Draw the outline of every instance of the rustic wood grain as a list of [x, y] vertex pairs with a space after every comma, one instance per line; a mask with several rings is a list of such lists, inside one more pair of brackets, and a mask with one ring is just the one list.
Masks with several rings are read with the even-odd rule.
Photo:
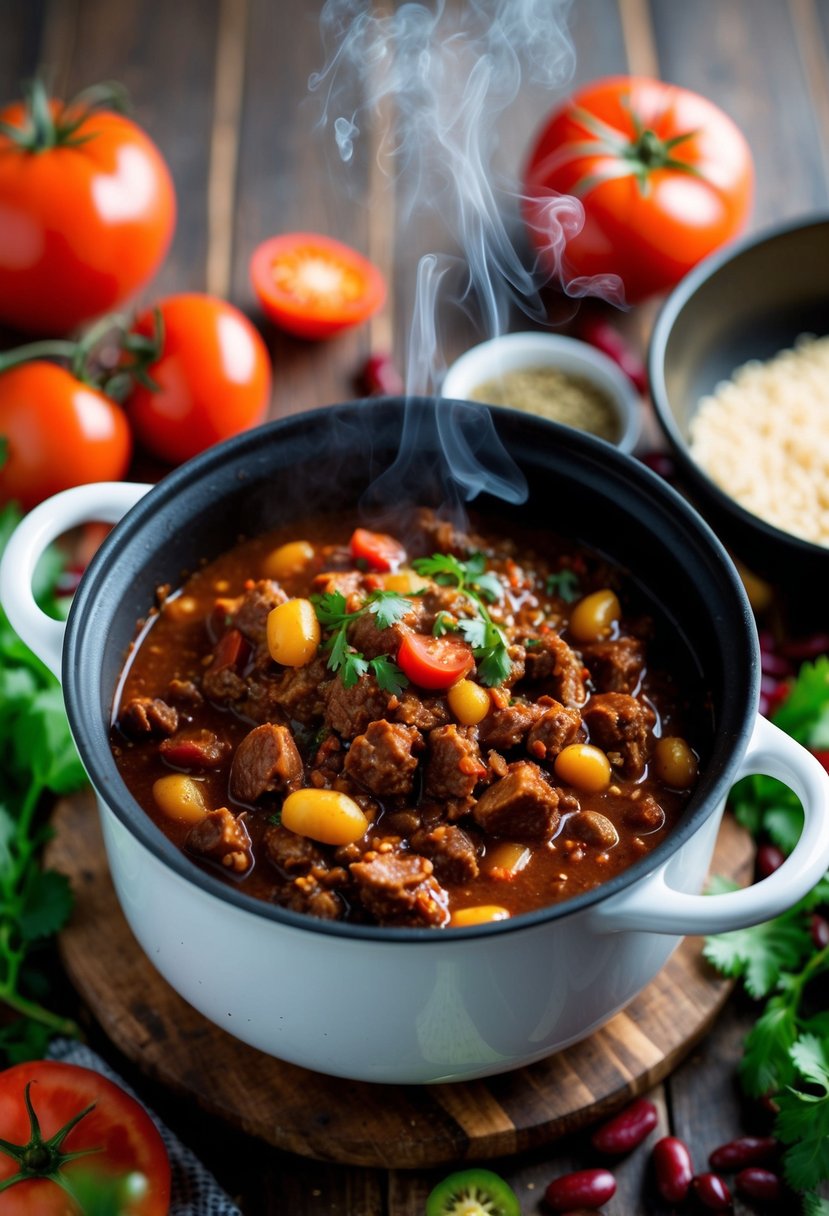
[[[732, 987], [714, 975], [701, 959], [699, 941], [688, 940], [641, 996], [588, 1040], [530, 1068], [475, 1082], [429, 1087], [387, 1087], [333, 1079], [263, 1056], [212, 1025], [182, 1000], [156, 972], [140, 950], [120, 912], [108, 874], [93, 801], [89, 794], [61, 802], [55, 820], [57, 835], [49, 849], [49, 864], [70, 876], [77, 896], [76, 912], [61, 939], [61, 957], [71, 980], [111, 1040], [142, 1069], [205, 1109], [282, 1150], [329, 1161], [377, 1167], [419, 1168], [460, 1159], [491, 1159], [532, 1149], [591, 1121], [663, 1078], [709, 1027]], [[721, 834], [715, 870], [744, 879], [749, 852], [746, 837], [729, 822]]]

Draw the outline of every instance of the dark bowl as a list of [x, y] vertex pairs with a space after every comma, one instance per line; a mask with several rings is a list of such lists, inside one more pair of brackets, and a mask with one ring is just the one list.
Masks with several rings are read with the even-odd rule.
[[654, 329], [649, 352], [650, 385], [656, 414], [676, 458], [681, 484], [731, 552], [755, 573], [783, 590], [790, 613], [804, 623], [809, 615], [810, 590], [829, 576], [829, 549], [789, 534], [750, 513], [716, 485], [688, 454], [688, 427], [700, 400], [749, 359], [764, 360], [791, 346], [801, 334], [829, 335], [829, 217], [813, 217], [756, 235], [705, 260], [681, 281], [665, 303]]

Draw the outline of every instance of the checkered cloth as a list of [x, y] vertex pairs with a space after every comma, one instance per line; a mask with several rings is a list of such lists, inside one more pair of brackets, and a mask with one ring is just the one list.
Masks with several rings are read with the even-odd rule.
[[[169, 1156], [172, 1174], [171, 1203], [168, 1216], [242, 1216], [241, 1212], [191, 1150], [184, 1146], [153, 1112], [148, 1110], [162, 1137]], [[84, 1067], [98, 1072], [118, 1085], [133, 1097], [138, 1098], [117, 1074], [94, 1052], [86, 1046], [70, 1039], [57, 1039], [52, 1042], [48, 1051], [49, 1058]]]

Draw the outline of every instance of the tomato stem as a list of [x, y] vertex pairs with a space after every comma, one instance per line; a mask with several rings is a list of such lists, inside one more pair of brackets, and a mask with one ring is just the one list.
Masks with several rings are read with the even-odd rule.
[[27, 1143], [20, 1145], [0, 1138], [0, 1151], [17, 1162], [20, 1168], [17, 1174], [0, 1182], [0, 1193], [19, 1182], [35, 1178], [48, 1178], [68, 1190], [60, 1173], [61, 1168], [68, 1162], [103, 1151], [97, 1147], [66, 1153], [61, 1152], [61, 1144], [76, 1125], [95, 1109], [96, 1103], [92, 1102], [73, 1116], [55, 1133], [47, 1141], [43, 1138], [38, 1118], [31, 1099], [31, 1080], [24, 1089], [24, 1100], [29, 1120], [29, 1139]]
[[62, 359], [74, 359], [79, 344], [70, 340], [46, 339], [25, 345], [3, 353], [0, 357], [0, 373], [4, 372], [23, 363], [39, 359], [57, 358]]
[[68, 102], [51, 102], [43, 80], [36, 78], [24, 86], [24, 118], [20, 127], [6, 122], [0, 122], [0, 132], [16, 144], [19, 149], [36, 154], [59, 146], [66, 147], [81, 145], [94, 137], [94, 132], [84, 135], [77, 133], [95, 109], [102, 106], [117, 112], [129, 110], [129, 96], [121, 83], [109, 81], [88, 87], [77, 94]]

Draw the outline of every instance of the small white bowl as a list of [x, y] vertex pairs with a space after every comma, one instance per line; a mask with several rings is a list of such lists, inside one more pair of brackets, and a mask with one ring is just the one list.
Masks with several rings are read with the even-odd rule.
[[446, 398], [469, 400], [474, 390], [487, 381], [520, 369], [547, 367], [588, 380], [604, 393], [616, 412], [618, 420], [618, 436], [613, 445], [622, 451], [632, 453], [641, 432], [641, 403], [631, 382], [612, 360], [592, 346], [580, 340], [560, 335], [537, 332], [520, 332], [500, 336], [473, 347], [457, 359], [447, 372], [441, 388], [441, 395]]

